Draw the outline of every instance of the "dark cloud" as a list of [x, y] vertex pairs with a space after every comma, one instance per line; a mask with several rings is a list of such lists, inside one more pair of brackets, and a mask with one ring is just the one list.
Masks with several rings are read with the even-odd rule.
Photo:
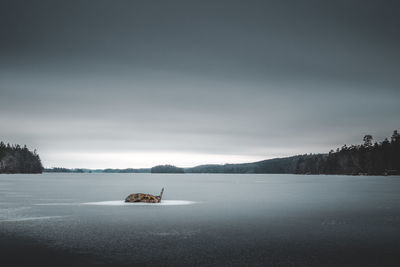
[[358, 142], [363, 133], [370, 133], [381, 139], [399, 126], [400, 38], [399, 4], [395, 1], [138, 1], [97, 1], [2, 1], [0, 5], [0, 104], [1, 140], [37, 146], [46, 166], [65, 166], [98, 167], [106, 161], [107, 155], [114, 155], [106, 167], [150, 166], [169, 154], [174, 155], [170, 163], [189, 164], [211, 162], [242, 161], [310, 152], [324, 152], [341, 144]]

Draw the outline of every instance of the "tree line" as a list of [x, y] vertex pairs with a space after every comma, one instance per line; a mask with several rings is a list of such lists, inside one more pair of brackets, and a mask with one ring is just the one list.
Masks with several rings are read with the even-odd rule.
[[0, 144], [0, 173], [42, 173], [43, 167], [39, 156], [34, 149], [32, 153], [25, 144], [22, 148], [20, 145], [14, 145], [6, 144], [1, 141]]
[[365, 135], [363, 139], [363, 144], [359, 145], [345, 145], [335, 151], [333, 150], [326, 154], [306, 154], [289, 157], [266, 160], [251, 163], [216, 165], [202, 165], [185, 169], [185, 173], [257, 173], [318, 174], [334, 174], [357, 175], [363, 174], [368, 175], [393, 175], [400, 174], [400, 135], [396, 129], [390, 139], [387, 138], [380, 142], [373, 142], [373, 137], [370, 135]]
[[342, 174], [355, 175], [359, 174], [374, 175], [387, 175], [400, 174], [400, 135], [396, 129], [390, 139], [386, 138], [380, 142], [373, 142], [373, 138], [372, 135], [365, 135], [363, 139], [363, 144], [350, 146], [344, 145], [340, 148], [337, 148], [336, 151], [332, 150], [326, 155], [315, 155], [305, 158], [300, 158], [297, 164], [296, 173], [327, 174]]
[[[250, 163], [215, 165], [217, 164], [203, 165], [190, 168], [181, 168], [171, 165], [159, 165], [149, 169], [109, 169], [101, 170], [54, 168], [44, 170], [47, 172], [72, 172], [85, 173], [89, 172], [130, 173], [141, 173], [145, 172], [158, 173], [275, 173], [304, 174], [334, 174], [357, 175], [363, 174], [368, 175], [400, 175], [400, 135], [396, 129], [390, 139], [386, 138], [380, 142], [374, 142], [373, 136], [368, 134], [364, 136], [362, 145], [343, 145], [342, 147], [325, 154], [308, 154], [282, 158], [277, 158]], [[0, 142], [0, 173], [41, 173], [43, 169], [39, 156], [35, 151], [29, 151], [26, 146], [22, 147], [18, 145], [11, 145]]]
[[151, 168], [151, 173], [184, 173], [184, 169], [182, 168], [177, 167], [172, 165], [159, 165]]

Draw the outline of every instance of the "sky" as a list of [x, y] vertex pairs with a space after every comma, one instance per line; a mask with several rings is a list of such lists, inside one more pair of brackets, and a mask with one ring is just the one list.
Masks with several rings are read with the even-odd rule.
[[159, 164], [172, 164], [185, 167], [208, 163], [238, 163], [308, 153], [323, 153], [345, 144], [360, 144], [365, 134], [371, 134], [379, 142], [400, 127], [400, 5], [398, 1], [284, 1], [189, 1], [105, 1], [101, 0], [69, 1], [0, 1], [0, 140], [11, 143], [26, 144], [29, 148], [37, 150], [45, 167], [91, 168], [131, 168], [149, 167]]

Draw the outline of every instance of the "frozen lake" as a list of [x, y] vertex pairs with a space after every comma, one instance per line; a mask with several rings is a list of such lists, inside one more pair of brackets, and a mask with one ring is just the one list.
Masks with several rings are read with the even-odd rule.
[[[173, 266], [384, 266], [400, 266], [400, 177], [275, 175], [235, 174], [47, 174], [38, 175], [0, 175], [0, 248], [2, 252], [2, 262], [8, 261], [10, 265], [67, 265], [79, 263], [83, 265], [130, 265], [135, 264]], [[138, 204], [124, 203], [123, 199], [130, 193], [139, 192], [157, 194], [165, 187], [163, 202], [159, 204]]]

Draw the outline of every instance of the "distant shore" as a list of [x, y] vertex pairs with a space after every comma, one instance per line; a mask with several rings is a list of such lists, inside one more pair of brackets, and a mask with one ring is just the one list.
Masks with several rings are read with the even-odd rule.
[[5, 145], [2, 141], [0, 144], [0, 173], [41, 173], [42, 171], [56, 173], [231, 173], [288, 174], [327, 174], [350, 175], [400, 175], [400, 135], [396, 129], [390, 139], [386, 138], [380, 142], [373, 142], [373, 137], [370, 135], [365, 135], [363, 139], [364, 143], [360, 145], [343, 145], [342, 147], [324, 154], [306, 154], [280, 158], [269, 159], [257, 162], [233, 164], [223, 164], [225, 165], [211, 164], [201, 165], [189, 168], [182, 168], [172, 165], [158, 165], [151, 168], [101, 169], [92, 169], [76, 168], [72, 169], [57, 167], [43, 169], [39, 156], [36, 151], [32, 152], [28, 150], [26, 146], [22, 147], [18, 145]]

